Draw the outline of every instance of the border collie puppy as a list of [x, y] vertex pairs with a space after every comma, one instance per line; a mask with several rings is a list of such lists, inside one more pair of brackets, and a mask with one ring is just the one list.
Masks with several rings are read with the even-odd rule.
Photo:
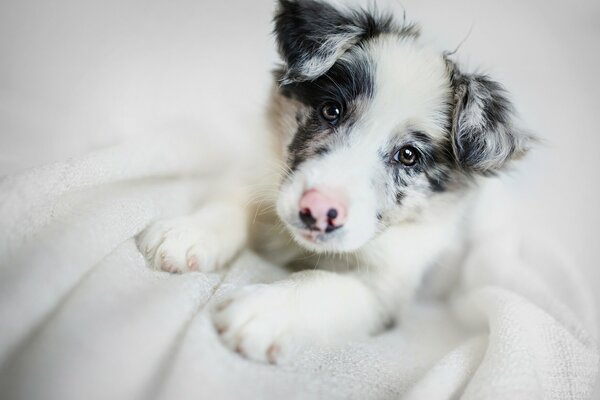
[[[533, 138], [514, 126], [512, 107], [501, 85], [486, 76], [462, 72], [451, 59], [420, 41], [419, 28], [394, 19], [393, 15], [360, 9], [339, 8], [319, 0], [280, 0], [274, 19], [277, 43], [283, 63], [276, 76], [270, 113], [273, 139], [277, 144], [271, 158], [285, 165], [271, 183], [277, 194], [272, 200], [272, 215], [261, 215], [259, 223], [243, 201], [221, 201], [205, 205], [195, 215], [154, 223], [139, 237], [139, 246], [155, 268], [173, 272], [212, 271], [228, 263], [247, 243], [264, 256], [282, 265], [293, 265], [297, 271], [279, 282], [243, 287], [217, 306], [212, 319], [225, 345], [251, 359], [274, 363], [282, 362], [300, 346], [331, 343], [370, 335], [385, 327], [414, 294], [428, 266], [445, 261], [444, 255], [467, 241], [465, 221], [474, 204], [480, 183], [526, 153]], [[287, 233], [283, 235], [268, 224], [283, 224]]]

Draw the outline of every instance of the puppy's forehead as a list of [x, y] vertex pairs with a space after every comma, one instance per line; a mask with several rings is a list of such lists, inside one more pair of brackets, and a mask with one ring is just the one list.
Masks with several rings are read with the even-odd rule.
[[368, 118], [378, 126], [380, 132], [399, 133], [408, 129], [422, 131], [434, 137], [443, 136], [448, 123], [450, 102], [452, 95], [448, 69], [444, 60], [440, 53], [413, 40], [392, 35], [383, 35], [371, 41], [365, 49], [373, 63], [372, 69], [373, 93], [368, 110]]

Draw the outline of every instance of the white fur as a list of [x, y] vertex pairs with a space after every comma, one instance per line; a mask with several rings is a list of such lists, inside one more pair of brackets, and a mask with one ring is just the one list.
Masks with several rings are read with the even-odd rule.
[[384, 137], [410, 127], [425, 132], [434, 137], [442, 136], [445, 128], [446, 102], [453, 95], [449, 84], [447, 67], [439, 52], [412, 39], [401, 40], [391, 35], [382, 35], [370, 43], [369, 50], [376, 62], [377, 70], [375, 74], [376, 82], [376, 95], [371, 105], [369, 114], [365, 117], [371, 122], [370, 135], [377, 134]]

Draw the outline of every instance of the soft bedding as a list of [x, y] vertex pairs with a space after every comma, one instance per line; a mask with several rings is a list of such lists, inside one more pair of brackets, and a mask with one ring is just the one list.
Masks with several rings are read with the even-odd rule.
[[[142, 149], [135, 143], [120, 145], [76, 158], [5, 177], [0, 183], [0, 391], [3, 399], [186, 398], [237, 399], [241, 398], [414, 399], [587, 399], [591, 394], [597, 371], [598, 358], [593, 309], [587, 286], [557, 247], [548, 245], [539, 235], [529, 237], [502, 229], [502, 224], [493, 224], [481, 231], [454, 276], [455, 283], [444, 298], [423, 295], [393, 329], [366, 340], [346, 343], [337, 348], [315, 349], [304, 352], [288, 366], [271, 366], [248, 361], [222, 347], [209, 318], [211, 304], [233, 288], [252, 282], [267, 282], [283, 277], [286, 271], [245, 250], [229, 268], [219, 274], [189, 273], [178, 276], [150, 270], [135, 244], [135, 236], [156, 218], [187, 213], [215, 182], [214, 160], [194, 156], [201, 141], [193, 134], [151, 140]], [[161, 151], [168, 142], [170, 152]]]

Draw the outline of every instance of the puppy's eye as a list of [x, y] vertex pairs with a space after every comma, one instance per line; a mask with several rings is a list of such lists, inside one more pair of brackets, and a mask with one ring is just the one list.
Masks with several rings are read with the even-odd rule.
[[323, 119], [329, 123], [335, 125], [339, 120], [341, 116], [342, 110], [341, 105], [335, 102], [327, 102], [321, 106], [320, 112]]
[[414, 147], [410, 146], [403, 146], [400, 150], [396, 152], [393, 158], [396, 163], [401, 163], [406, 166], [411, 166], [415, 165], [418, 160], [418, 151]]

